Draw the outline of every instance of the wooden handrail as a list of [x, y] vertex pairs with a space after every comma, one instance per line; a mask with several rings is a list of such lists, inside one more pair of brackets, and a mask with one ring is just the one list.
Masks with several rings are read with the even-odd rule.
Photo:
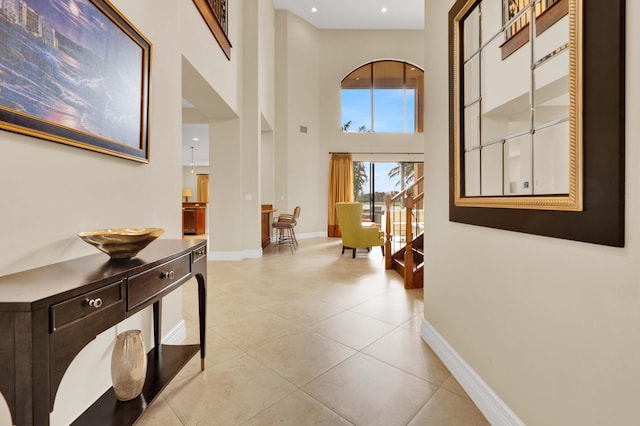
[[408, 196], [405, 200], [405, 210], [406, 216], [405, 220], [406, 246], [404, 256], [404, 285], [405, 289], [413, 288], [414, 266], [414, 257], [412, 243], [413, 239], [411, 223], [412, 221], [412, 210], [414, 206], [413, 198]]
[[228, 37], [228, 28], [227, 24], [228, 20], [228, 15], [227, 0], [192, 0], [216, 40], [224, 53], [229, 60], [231, 59], [231, 44]]
[[385, 261], [385, 269], [393, 269], [393, 258], [391, 239], [392, 241], [391, 216], [391, 206], [394, 201], [402, 197], [405, 217], [405, 236], [404, 267], [404, 288], [409, 289], [414, 288], [414, 262], [413, 233], [412, 224], [415, 204], [424, 200], [424, 191], [414, 197], [411, 193], [414, 187], [423, 182], [424, 177], [420, 177], [414, 184], [392, 197], [388, 193], [385, 198], [386, 212], [386, 234], [385, 249], [387, 254]]
[[397, 194], [391, 198], [391, 202], [395, 201], [402, 196], [406, 195], [408, 191], [412, 190], [414, 187], [423, 182], [424, 178], [424, 176], [419, 177], [414, 183], [407, 188]]
[[386, 255], [385, 258], [385, 269], [392, 269], [392, 248], [391, 241], [392, 235], [390, 231], [391, 229], [390, 207], [392, 202], [390, 194], [386, 194], [385, 199], [386, 210], [385, 219], [386, 219], [385, 224], [386, 233], [385, 248]]

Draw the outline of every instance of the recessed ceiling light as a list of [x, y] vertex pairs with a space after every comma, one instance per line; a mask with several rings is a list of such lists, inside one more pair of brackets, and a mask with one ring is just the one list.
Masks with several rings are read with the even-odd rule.
[[315, 7], [312, 7], [311, 10], [312, 13], [315, 13], [319, 10]]
[[387, 12], [387, 8], [385, 7], [384, 6], [381, 10], [381, 13], [385, 13]]
[[194, 138], [191, 140], [195, 141], [199, 141], [199, 138]]

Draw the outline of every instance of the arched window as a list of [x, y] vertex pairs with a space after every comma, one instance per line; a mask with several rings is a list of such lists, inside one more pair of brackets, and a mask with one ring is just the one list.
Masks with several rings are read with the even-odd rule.
[[342, 80], [341, 89], [342, 124], [344, 132], [406, 132], [410, 133], [423, 132], [423, 112], [424, 72], [416, 66], [405, 62], [389, 60], [370, 62], [354, 70]]

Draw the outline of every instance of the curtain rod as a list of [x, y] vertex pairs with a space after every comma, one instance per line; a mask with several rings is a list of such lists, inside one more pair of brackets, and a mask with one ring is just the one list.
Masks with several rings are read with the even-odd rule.
[[329, 152], [329, 154], [357, 154], [378, 155], [424, 155], [424, 153], [414, 152], [415, 153], [407, 152]]

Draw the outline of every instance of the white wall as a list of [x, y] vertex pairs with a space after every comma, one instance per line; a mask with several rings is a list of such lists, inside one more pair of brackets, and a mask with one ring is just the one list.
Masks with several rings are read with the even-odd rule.
[[[184, 58], [183, 70], [189, 70], [189, 81], [183, 81], [183, 88], [188, 94], [186, 98], [198, 108], [199, 114], [184, 116], [185, 122], [202, 122], [210, 125], [210, 206], [207, 221], [210, 225], [211, 243], [210, 259], [239, 259], [260, 255], [260, 214], [261, 192], [263, 188], [273, 188], [273, 164], [261, 164], [263, 131], [275, 128], [275, 12], [272, 3], [266, 2], [246, 2], [230, 2], [229, 21], [230, 40], [232, 45], [231, 61], [226, 60], [206, 27], [202, 28], [202, 19], [191, 3], [184, 3], [182, 38]], [[270, 177], [272, 181], [262, 185], [261, 179]]]
[[[321, 181], [323, 162], [323, 153], [320, 147], [319, 102], [319, 30], [290, 12], [277, 10], [277, 69], [276, 90], [278, 94], [277, 105], [277, 118], [275, 155], [276, 193], [276, 206], [279, 212], [291, 214], [296, 206], [301, 206], [301, 213], [296, 232], [298, 236], [326, 232], [326, 221], [322, 226], [322, 215], [326, 216], [326, 209], [322, 209], [322, 201], [326, 199], [327, 184]], [[300, 133], [300, 126], [307, 127], [307, 133]]]
[[[78, 231], [120, 227], [160, 227], [166, 229], [162, 238], [180, 238], [180, 199], [174, 195], [181, 191], [181, 131], [180, 114], [181, 106], [180, 71], [180, 43], [177, 37], [180, 11], [177, 2], [171, 2], [160, 8], [151, 0], [132, 2], [117, 0], [113, 4], [153, 43], [150, 108], [150, 164], [143, 164], [0, 130], [3, 149], [0, 171], [0, 198], [4, 201], [0, 213], [0, 275], [95, 253], [94, 249], [75, 236]], [[116, 328], [109, 329], [85, 348], [84, 354], [78, 357], [67, 372], [57, 397], [52, 418], [54, 424], [67, 424], [110, 386], [110, 350], [116, 333], [130, 327], [143, 328], [147, 345], [151, 343], [149, 311], [145, 311]], [[164, 300], [164, 330], [168, 332], [181, 320], [180, 305], [180, 292]], [[0, 424], [8, 424], [9, 420], [0, 407]], [[77, 386], [65, 386], [69, 382]]]
[[260, 204], [275, 204], [274, 147], [274, 133], [276, 109], [276, 103], [275, 99], [276, 87], [275, 72], [276, 74], [275, 27], [276, 13], [272, 2], [258, 2], [259, 10], [259, 35], [258, 46], [260, 58], [259, 65], [260, 107], [261, 116], [260, 157]]
[[275, 124], [275, 12], [272, 1], [258, 1], [259, 15], [259, 33], [258, 46], [260, 59], [259, 64], [260, 108], [263, 118], [267, 122], [272, 129]]
[[[320, 76], [321, 140], [327, 152], [413, 152], [422, 152], [424, 138], [423, 134], [384, 133], [371, 133], [363, 134], [342, 132], [341, 114], [340, 85], [343, 78], [352, 71], [362, 65], [376, 60], [389, 59], [409, 62], [423, 68], [424, 64], [424, 43], [422, 31], [391, 31], [345, 30], [322, 30], [321, 34], [320, 57]], [[326, 172], [328, 177], [328, 165], [329, 159], [327, 154], [327, 163]], [[425, 80], [430, 76], [425, 73]]]
[[[424, 42], [421, 31], [320, 30], [287, 11], [278, 11], [276, 28], [277, 88], [276, 174], [276, 197], [278, 210], [291, 212], [296, 205], [303, 207], [297, 233], [305, 235], [327, 235], [327, 199], [330, 152], [375, 153], [423, 153], [423, 134], [342, 134], [341, 126], [340, 82], [349, 72], [366, 63], [382, 59], [395, 59], [423, 66]], [[389, 160], [398, 156], [374, 155], [377, 161]], [[307, 126], [307, 133], [300, 132], [300, 126]]]
[[[640, 262], [640, 218], [636, 213], [640, 208], [640, 177], [636, 160], [640, 155], [640, 147], [635, 143], [626, 143], [626, 248], [615, 248], [523, 234], [448, 222], [448, 100], [447, 14], [454, 1], [427, 0], [425, 13], [426, 103], [425, 179], [426, 211], [425, 266], [425, 318], [527, 425], [568, 425], [637, 424], [640, 414], [637, 396], [640, 390], [640, 285], [637, 266]], [[640, 136], [640, 99], [632, 94], [640, 92], [640, 55], [628, 53], [627, 58], [626, 132], [628, 141], [636, 141]], [[640, 28], [631, 24], [640, 20], [640, 2], [627, 2], [627, 52], [638, 52], [640, 48]]]
[[202, 76], [215, 90], [223, 101], [235, 112], [238, 108], [238, 93], [237, 76], [239, 72], [239, 59], [240, 51], [239, 33], [242, 29], [240, 7], [239, 2], [229, 2], [228, 22], [229, 38], [232, 46], [230, 62], [226, 57], [193, 3], [188, 1], [182, 1], [180, 5], [180, 22], [181, 46], [183, 55]]
[[[368, 154], [373, 153], [371, 161], [423, 161], [424, 133], [343, 133], [341, 118], [341, 81], [347, 74], [364, 64], [374, 61], [388, 59], [403, 61], [416, 65], [420, 68], [424, 68], [424, 42], [422, 31], [406, 30], [389, 30], [383, 31], [361, 30], [323, 30], [321, 34], [320, 103], [320, 120], [322, 150], [323, 174], [320, 180], [324, 184], [323, 194], [327, 193], [329, 170], [330, 152], [344, 152]], [[321, 210], [323, 215], [322, 222], [326, 230], [328, 201], [325, 194]], [[399, 159], [398, 153], [405, 153], [413, 155], [404, 155]], [[425, 80], [430, 78], [425, 72]], [[380, 153], [394, 153], [385, 155]]]
[[274, 155], [275, 151], [274, 140], [274, 132], [270, 131], [261, 131], [261, 157], [260, 178], [261, 186], [260, 190], [261, 194], [261, 204], [275, 204], [275, 159]]

